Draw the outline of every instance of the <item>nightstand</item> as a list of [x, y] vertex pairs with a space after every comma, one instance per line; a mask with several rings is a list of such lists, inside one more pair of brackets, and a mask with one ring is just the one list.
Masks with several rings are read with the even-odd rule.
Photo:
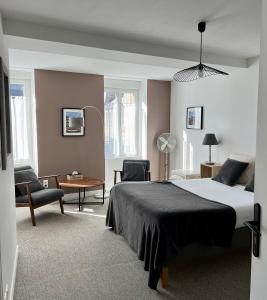
[[201, 163], [200, 170], [201, 170], [200, 174], [201, 172], [201, 178], [208, 178], [213, 177], [217, 175], [221, 167], [221, 164], [216, 164], [216, 163], [213, 165], [209, 165], [205, 163]]

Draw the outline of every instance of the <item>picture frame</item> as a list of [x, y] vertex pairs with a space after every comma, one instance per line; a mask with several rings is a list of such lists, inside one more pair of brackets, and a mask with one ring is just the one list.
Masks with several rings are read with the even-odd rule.
[[7, 166], [7, 156], [12, 153], [12, 138], [11, 125], [10, 106], [9, 85], [8, 70], [4, 64], [2, 59], [0, 56], [0, 142], [1, 148], [0, 146], [1, 158], [1, 166], [2, 170], [6, 170]]
[[203, 128], [203, 106], [197, 106], [193, 107], [187, 107], [186, 114], [186, 127], [187, 129], [202, 130]]
[[80, 117], [84, 118], [84, 110], [79, 108], [62, 108], [62, 136], [67, 137], [78, 137], [85, 136], [85, 127], [81, 127], [80, 129], [81, 130], [73, 129], [70, 127], [69, 126], [68, 118], [73, 117], [75, 117], [80, 118]]

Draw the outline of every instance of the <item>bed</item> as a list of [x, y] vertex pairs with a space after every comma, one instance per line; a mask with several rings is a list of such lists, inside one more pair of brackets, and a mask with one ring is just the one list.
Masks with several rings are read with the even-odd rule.
[[183, 249], [192, 244], [200, 244], [208, 246], [231, 247], [234, 234], [238, 229], [242, 228], [245, 221], [253, 219], [254, 193], [245, 191], [243, 186], [237, 185], [231, 187], [209, 179], [193, 179], [172, 181], [164, 184], [157, 182], [128, 183], [126, 182], [115, 185], [111, 191], [109, 205], [106, 218], [106, 225], [112, 228], [115, 233], [122, 235], [137, 254], [139, 259], [144, 261], [144, 269], [149, 272], [148, 285], [151, 289], [156, 289], [160, 276], [164, 276], [164, 271], [169, 260]]

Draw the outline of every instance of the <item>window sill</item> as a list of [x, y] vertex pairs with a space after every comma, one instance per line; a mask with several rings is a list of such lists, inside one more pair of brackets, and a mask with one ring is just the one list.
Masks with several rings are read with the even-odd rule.
[[105, 160], [109, 160], [124, 159], [140, 159], [140, 156], [138, 155], [134, 155], [136, 156], [113, 156], [105, 157]]

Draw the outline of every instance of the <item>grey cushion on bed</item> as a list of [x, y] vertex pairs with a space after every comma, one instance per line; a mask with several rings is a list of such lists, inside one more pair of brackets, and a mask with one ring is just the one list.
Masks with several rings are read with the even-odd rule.
[[[18, 171], [15, 172], [15, 183], [19, 183], [24, 182], [33, 181], [30, 186], [31, 188], [31, 192], [40, 191], [38, 190], [43, 190], [44, 188], [38, 179], [38, 178], [34, 172], [34, 170], [30, 168], [31, 169], [29, 169]], [[18, 185], [17, 187], [22, 196], [27, 194], [27, 189], [26, 185]]]
[[[31, 195], [32, 201], [34, 205], [49, 203], [49, 202], [58, 200], [62, 197], [64, 196], [64, 191], [61, 189], [44, 189], [31, 193]], [[21, 195], [23, 196], [16, 197], [16, 202], [19, 203], [28, 203], [28, 199], [27, 195]]]
[[123, 165], [123, 172], [122, 181], [145, 181], [145, 167], [144, 163], [140, 162], [132, 162], [134, 161], [129, 162], [125, 161]]
[[245, 187], [246, 192], [247, 191], [254, 192], [254, 185], [255, 173], [253, 173], [253, 174], [248, 182]]
[[227, 159], [216, 176], [211, 179], [230, 186], [233, 186], [237, 181], [240, 177], [248, 165], [248, 163], [230, 159]]

